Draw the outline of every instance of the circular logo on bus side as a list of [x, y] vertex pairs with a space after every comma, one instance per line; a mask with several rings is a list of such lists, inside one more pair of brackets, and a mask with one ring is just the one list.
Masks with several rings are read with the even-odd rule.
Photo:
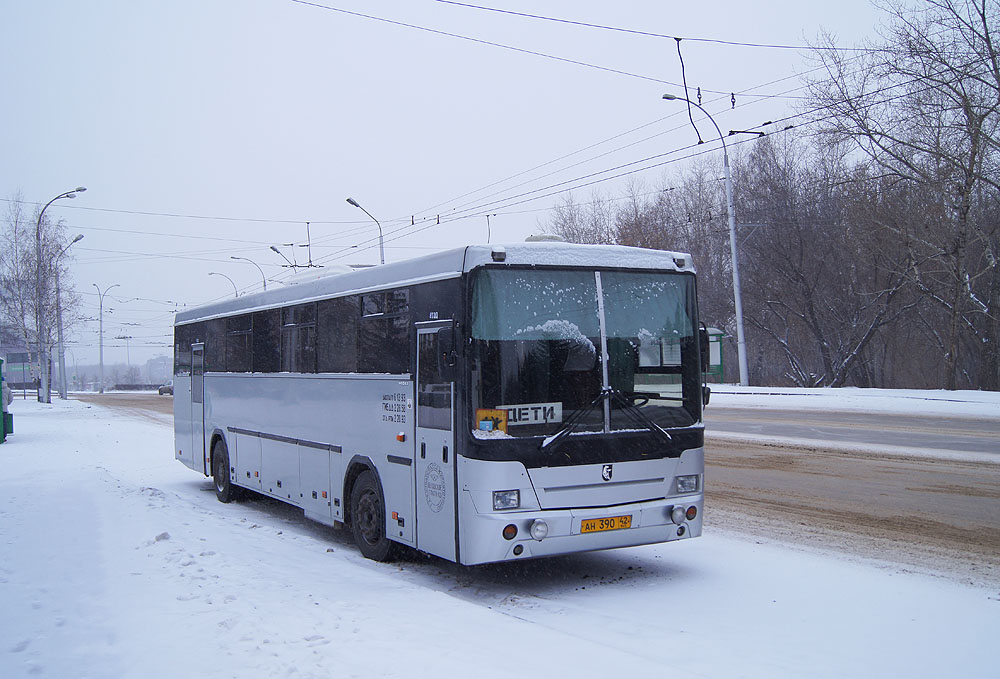
[[446, 498], [446, 483], [445, 476], [439, 465], [435, 463], [431, 463], [427, 468], [424, 475], [424, 487], [425, 499], [430, 509], [436, 513], [441, 511], [444, 505]]

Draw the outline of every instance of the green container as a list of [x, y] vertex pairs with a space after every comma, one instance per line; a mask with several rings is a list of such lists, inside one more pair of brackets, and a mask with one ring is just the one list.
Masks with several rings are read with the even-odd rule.
[[[2, 412], [2, 418], [0, 418], [0, 443], [4, 442], [7, 434], [13, 434], [13, 415], [7, 412]], [[2, 389], [3, 381], [2, 372], [3, 360], [0, 358], [0, 399], [3, 399]]]

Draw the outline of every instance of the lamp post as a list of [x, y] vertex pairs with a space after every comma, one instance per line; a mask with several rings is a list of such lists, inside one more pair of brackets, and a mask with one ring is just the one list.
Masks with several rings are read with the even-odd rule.
[[349, 204], [361, 210], [373, 220], [377, 224], [379, 231], [380, 262], [381, 264], [385, 264], [384, 255], [384, 244], [382, 228], [380, 222], [356, 201], [349, 196], [346, 200]]
[[[297, 269], [297, 265], [292, 261], [287, 258], [276, 246], [272, 245], [269, 249], [281, 256], [287, 264], [287, 268], [293, 268], [293, 274]], [[293, 257], [294, 255], [294, 249], [293, 251]]]
[[59, 252], [55, 259], [55, 290], [56, 296], [57, 330], [58, 362], [59, 368], [59, 395], [60, 399], [64, 400], [68, 399], [67, 390], [65, 359], [65, 351], [63, 330], [62, 311], [60, 293], [60, 285], [59, 260], [62, 256], [71, 246], [84, 238], [83, 234], [79, 234]]
[[99, 296], [99, 363], [100, 367], [99, 380], [99, 393], [104, 394], [104, 372], [103, 349], [103, 301], [104, 297], [112, 288], [121, 286], [119, 284], [115, 284], [108, 287], [102, 293], [98, 285], [94, 283], [94, 287], [97, 288]]
[[209, 275], [218, 275], [223, 277], [227, 279], [232, 284], [234, 288], [235, 296], [238, 297], [238, 289], [236, 285], [233, 280], [224, 274], [216, 272], [209, 272], [208, 276]]
[[48, 202], [39, 213], [36, 226], [36, 329], [38, 336], [38, 344], [40, 368], [40, 386], [37, 400], [42, 403], [51, 403], [49, 378], [48, 351], [46, 339], [47, 330], [45, 323], [43, 298], [42, 247], [41, 229], [44, 213], [51, 204], [62, 198], [75, 198], [77, 193], [83, 193], [87, 189], [81, 186], [73, 190], [61, 193]]
[[737, 329], [738, 357], [740, 380], [741, 385], [746, 387], [749, 383], [747, 355], [744, 328], [741, 288], [738, 264], [738, 254], [735, 230], [735, 218], [732, 183], [727, 147], [725, 138], [713, 117], [699, 104], [686, 98], [667, 93], [663, 95], [662, 99], [683, 101], [699, 109], [714, 125], [719, 135], [724, 155], [724, 175], [727, 204], [735, 309]]
[[252, 264], [257, 267], [262, 277], [263, 289], [265, 291], [267, 290], [266, 279], [262, 270], [260, 266], [253, 261], [248, 258], [235, 256], [231, 256], [231, 259], [236, 260], [246, 261]]

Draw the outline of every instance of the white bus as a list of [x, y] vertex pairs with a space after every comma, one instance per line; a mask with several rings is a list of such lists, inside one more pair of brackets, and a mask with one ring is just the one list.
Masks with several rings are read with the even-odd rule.
[[539, 242], [502, 246], [470, 246], [408, 261], [331, 275], [178, 313], [175, 325], [174, 413], [176, 459], [213, 479], [218, 498], [226, 503], [247, 489], [303, 508], [306, 517], [338, 528], [348, 524], [363, 556], [388, 560], [400, 544], [467, 565], [687, 539], [701, 535], [704, 469], [702, 407], [708, 393], [702, 382], [703, 333], [699, 333], [694, 268], [687, 254], [622, 247]]

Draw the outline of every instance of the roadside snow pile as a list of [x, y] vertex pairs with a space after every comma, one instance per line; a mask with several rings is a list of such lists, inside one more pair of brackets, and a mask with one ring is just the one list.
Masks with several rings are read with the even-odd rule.
[[823, 410], [879, 412], [901, 414], [932, 414], [956, 417], [1000, 419], [1000, 392], [961, 390], [954, 391], [938, 390], [901, 390], [846, 388], [789, 388], [745, 387], [727, 384], [712, 384], [711, 404], [729, 407], [764, 408], [790, 410]]

